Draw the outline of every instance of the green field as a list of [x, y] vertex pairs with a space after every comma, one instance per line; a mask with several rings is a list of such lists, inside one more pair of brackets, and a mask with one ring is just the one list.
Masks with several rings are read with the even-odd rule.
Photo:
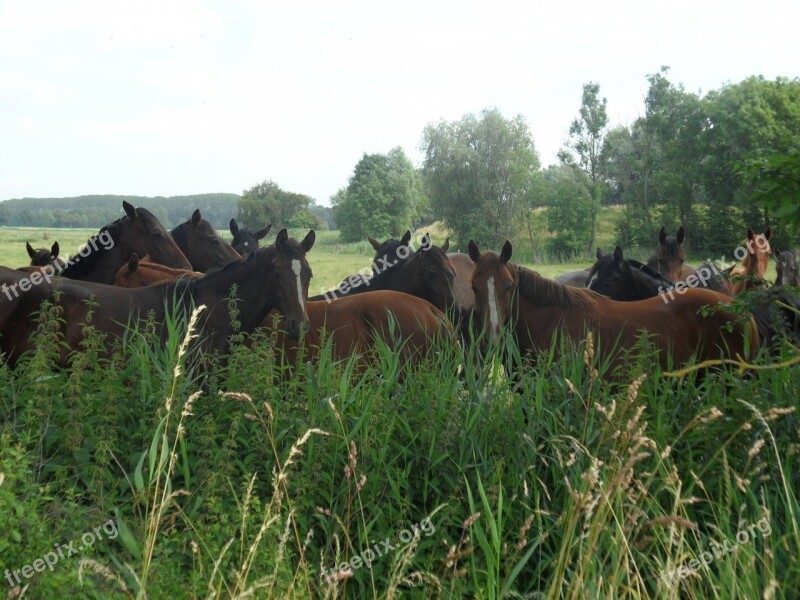
[[[332, 231], [317, 232], [317, 240], [308, 258], [314, 274], [310, 287], [310, 295], [318, 294], [335, 287], [347, 276], [369, 266], [374, 256], [374, 251], [367, 241], [351, 244], [343, 244], [338, 242], [338, 232]], [[75, 254], [91, 235], [95, 234], [98, 230], [82, 229], [59, 229], [0, 227], [0, 264], [14, 268], [26, 265], [30, 263], [25, 247], [27, 241], [35, 248], [50, 248], [54, 240], [59, 242], [62, 258]], [[525, 265], [534, 268], [547, 277], [554, 277], [567, 271], [583, 269], [590, 265], [589, 261], [545, 265]], [[435, 227], [431, 229], [434, 243], [439, 244], [444, 242], [445, 236]], [[297, 230], [290, 233], [299, 239], [307, 232]], [[228, 241], [231, 237], [229, 232], [220, 231], [220, 235]], [[274, 235], [270, 235], [267, 240], [274, 240]]]
[[[392, 349], [377, 344], [369, 367], [360, 370], [350, 361], [335, 363], [324, 348], [318, 363], [284, 364], [271, 339], [256, 335], [251, 348], [235, 342], [228, 358], [201, 372], [190, 364], [180, 342], [187, 339], [185, 320], [166, 320], [171, 333], [165, 346], [155, 341], [148, 322], [130, 330], [109, 359], [97, 359], [102, 335], [87, 326], [83, 347], [66, 370], [55, 369], [57, 309], [41, 316], [35, 351], [14, 370], [0, 363], [0, 570], [11, 598], [576, 598], [796, 598], [800, 587], [800, 443], [798, 350], [786, 346], [746, 375], [731, 369], [678, 377], [663, 373], [647, 353], [626, 364], [619, 380], [604, 381], [605, 366], [587, 340], [574, 347], [556, 340], [562, 358], [546, 352], [509, 378], [505, 360], [518, 357], [511, 339], [489, 357], [453, 340], [440, 340], [432, 358], [415, 367], [401, 365]], [[315, 273], [312, 291], [370, 263], [369, 244], [341, 244], [327, 231], [307, 257]], [[0, 263], [26, 264], [25, 240], [44, 247], [57, 238], [72, 252], [89, 232], [0, 229]], [[551, 276], [583, 264], [534, 266]]]

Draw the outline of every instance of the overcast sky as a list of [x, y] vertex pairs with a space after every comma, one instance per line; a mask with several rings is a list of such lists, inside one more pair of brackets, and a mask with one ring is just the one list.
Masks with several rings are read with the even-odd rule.
[[642, 113], [648, 75], [669, 64], [669, 79], [693, 92], [706, 92], [753, 75], [800, 77], [800, 52], [797, 45], [800, 1], [605, 1], [382, 2], [378, 1], [272, 2], [137, 0], [71, 1], [3, 1], [0, 5], [0, 199], [94, 194], [179, 195], [212, 192], [241, 192], [269, 178], [287, 190], [308, 194], [324, 205], [346, 182], [364, 153], [385, 153], [399, 144], [416, 165], [421, 164], [420, 138], [425, 125], [496, 107], [508, 118], [521, 114], [527, 119], [543, 165], [553, 164], [579, 109], [583, 83], [598, 82], [613, 125], [630, 123]]

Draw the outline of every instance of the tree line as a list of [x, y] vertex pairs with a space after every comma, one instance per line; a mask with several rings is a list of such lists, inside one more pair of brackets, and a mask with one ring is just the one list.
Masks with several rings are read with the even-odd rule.
[[[415, 170], [397, 147], [387, 155], [365, 155], [356, 167], [348, 185], [332, 198], [333, 210], [345, 240], [401, 233], [410, 224], [441, 218], [462, 246], [471, 238], [486, 247], [499, 247], [505, 239], [527, 240], [532, 250], [547, 249], [551, 254], [592, 256], [595, 251], [599, 210], [605, 204], [625, 207], [616, 228], [617, 242], [624, 247], [651, 247], [662, 224], [673, 232], [682, 226], [687, 233], [687, 246], [695, 253], [730, 252], [743, 237], [747, 226], [774, 228], [776, 245], [785, 249], [800, 244], [798, 196], [800, 186], [800, 79], [752, 77], [701, 95], [669, 81], [667, 66], [647, 77], [649, 85], [642, 116], [629, 125], [611, 125], [598, 82], [584, 84], [578, 114], [569, 126], [567, 141], [558, 156], [558, 163], [542, 169], [530, 129], [522, 115], [507, 119], [496, 109], [486, 109], [479, 114], [428, 125], [422, 133], [423, 164]], [[543, 227], [548, 233], [545, 249], [540, 239]]]

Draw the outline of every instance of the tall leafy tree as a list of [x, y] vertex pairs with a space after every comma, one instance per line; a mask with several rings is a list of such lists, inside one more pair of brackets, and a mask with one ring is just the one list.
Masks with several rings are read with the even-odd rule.
[[497, 248], [507, 239], [512, 239], [528, 208], [530, 191], [540, 163], [527, 122], [521, 115], [508, 120], [496, 109], [488, 109], [481, 112], [480, 117], [470, 114], [457, 121], [444, 121], [425, 127], [421, 145], [425, 157], [422, 168], [434, 215], [442, 219], [453, 232], [461, 246], [472, 238], [484, 246]]
[[379, 238], [397, 234], [409, 228], [420, 216], [425, 209], [426, 203], [421, 177], [400, 147], [396, 147], [387, 154], [365, 154], [356, 166], [346, 189], [339, 190], [331, 199], [334, 217], [339, 227], [341, 238], [345, 241], [356, 241], [364, 239], [368, 234]]
[[313, 203], [313, 199], [306, 195], [282, 190], [278, 184], [273, 181], [264, 181], [245, 191], [239, 201], [237, 219], [240, 227], [261, 228], [270, 223], [276, 228], [313, 226], [317, 224], [317, 219], [308, 209]]
[[605, 185], [605, 176], [601, 159], [604, 138], [608, 124], [607, 105], [607, 98], [600, 98], [600, 84], [591, 82], [583, 86], [582, 102], [578, 117], [570, 124], [569, 135], [566, 147], [559, 152], [560, 162], [581, 171], [587, 176], [591, 201], [591, 215], [588, 240], [586, 251], [590, 256], [596, 237], [598, 216]]
[[548, 230], [556, 234], [549, 243], [550, 251], [562, 258], [570, 258], [579, 253], [584, 252], [591, 235], [591, 222], [595, 213], [594, 202], [590, 194], [591, 187], [585, 172], [566, 165], [549, 166], [543, 173], [545, 202], [548, 207], [547, 214]]

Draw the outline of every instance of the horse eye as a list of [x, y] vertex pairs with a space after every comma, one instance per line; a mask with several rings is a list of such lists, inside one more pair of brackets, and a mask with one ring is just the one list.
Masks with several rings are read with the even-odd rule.
[[161, 231], [157, 229], [155, 230], [153, 230], [152, 235], [155, 237], [162, 237], [163, 235]]

